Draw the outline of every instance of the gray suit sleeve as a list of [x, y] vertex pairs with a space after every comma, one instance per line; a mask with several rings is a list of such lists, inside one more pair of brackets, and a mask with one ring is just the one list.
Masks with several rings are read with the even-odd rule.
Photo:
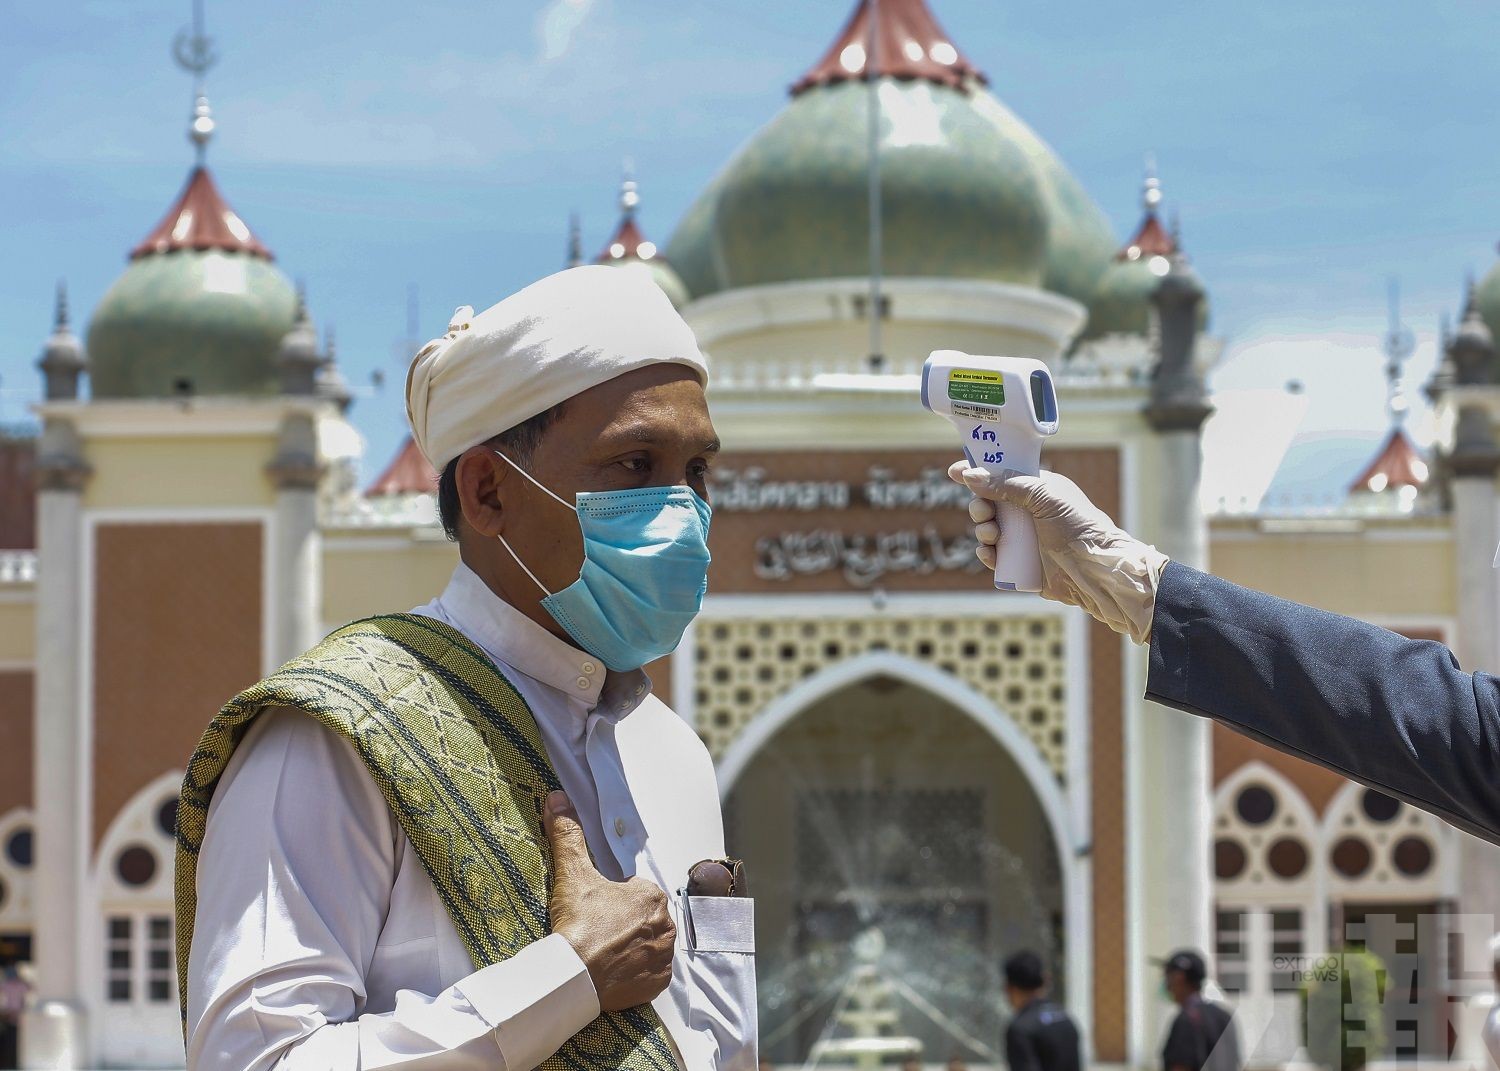
[[1500, 844], [1500, 681], [1488, 675], [1463, 673], [1449, 649], [1435, 642], [1410, 640], [1382, 628], [1258, 593], [1172, 562], [1162, 574], [1154, 612], [1147, 697], [1165, 705], [1211, 718], [1282, 751], [1302, 757], [1431, 812], [1477, 836]]

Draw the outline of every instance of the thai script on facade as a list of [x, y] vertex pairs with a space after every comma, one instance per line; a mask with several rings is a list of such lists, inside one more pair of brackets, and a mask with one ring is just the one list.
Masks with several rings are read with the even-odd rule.
[[890, 468], [872, 464], [863, 481], [855, 484], [840, 480], [770, 480], [764, 467], [750, 466], [742, 470], [720, 469], [714, 473], [712, 500], [716, 511], [756, 512], [777, 510], [810, 512], [827, 509], [844, 510], [853, 505], [885, 510], [908, 509], [932, 510], [965, 508], [971, 495], [966, 488], [949, 480], [942, 468], [926, 467], [914, 479], [897, 479]]
[[978, 572], [984, 567], [975, 554], [976, 542], [971, 534], [947, 538], [930, 525], [918, 530], [903, 530], [866, 534], [850, 534], [830, 529], [784, 532], [756, 540], [754, 574], [763, 580], [786, 581], [838, 570], [852, 587], [869, 588], [889, 574], [928, 575], [937, 572]]

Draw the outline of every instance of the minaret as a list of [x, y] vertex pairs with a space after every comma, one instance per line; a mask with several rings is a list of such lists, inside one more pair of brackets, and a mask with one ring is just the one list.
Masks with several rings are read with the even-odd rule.
[[37, 364], [44, 376], [44, 397], [48, 400], [76, 400], [79, 392], [79, 380], [86, 367], [83, 347], [70, 328], [66, 284], [60, 281], [57, 288], [53, 331]]
[[[80, 975], [78, 923], [86, 879], [85, 855], [78, 848], [84, 776], [79, 759], [84, 702], [79, 680], [83, 638], [81, 569], [83, 550], [82, 495], [92, 473], [71, 412], [44, 412], [36, 462], [38, 567], [36, 583], [33, 756], [35, 922], [36, 1001], [23, 1014], [21, 1066], [88, 1067], [86, 1012]], [[65, 290], [59, 285], [53, 332], [38, 363], [44, 378], [46, 404], [63, 410], [78, 406], [78, 376], [84, 365], [82, 347], [69, 328]]]
[[565, 266], [570, 268], [579, 266], [583, 264], [581, 225], [577, 211], [570, 213], [568, 231], [567, 250], [565, 262]]
[[[1138, 828], [1154, 831], [1139, 846], [1138, 872], [1151, 875], [1149, 891], [1143, 883], [1132, 890], [1133, 910], [1143, 915], [1143, 947], [1158, 955], [1179, 947], [1211, 949], [1213, 889], [1210, 849], [1212, 838], [1211, 724], [1203, 719], [1186, 719], [1153, 703], [1142, 703], [1132, 773], [1145, 814]], [[1212, 409], [1197, 357], [1200, 314], [1206, 291], [1181, 246], [1180, 235], [1163, 233], [1172, 251], [1147, 254], [1163, 258], [1163, 273], [1152, 295], [1155, 359], [1142, 418], [1155, 434], [1141, 440], [1145, 450], [1136, 470], [1152, 474], [1142, 505], [1142, 519], [1154, 522], [1143, 534], [1176, 562], [1199, 569], [1207, 568], [1207, 527], [1199, 500], [1201, 472], [1201, 430]], [[1155, 970], [1137, 966], [1136, 987], [1145, 993], [1158, 981]], [[1156, 220], [1155, 187], [1147, 181], [1148, 222]]]
[[305, 285], [299, 282], [297, 290], [297, 304], [294, 325], [284, 338], [277, 358], [282, 394], [293, 396], [310, 396], [315, 393], [316, 377], [322, 359], [318, 352], [316, 332], [308, 312]]
[[[1496, 478], [1500, 471], [1500, 446], [1490, 414], [1500, 395], [1500, 362], [1494, 337], [1478, 309], [1473, 278], [1467, 280], [1462, 320], [1448, 338], [1443, 363], [1433, 385], [1439, 390], [1438, 404], [1457, 407], [1453, 442], [1445, 463], [1449, 472], [1458, 605], [1457, 633], [1453, 646], [1463, 669], [1494, 673], [1500, 666], [1500, 572], [1491, 567], [1500, 538]], [[1458, 832], [1461, 843], [1456, 854], [1460, 912], [1493, 918], [1500, 909], [1500, 848]]]
[[1496, 617], [1500, 596], [1496, 574], [1491, 565], [1497, 542], [1497, 504], [1495, 480], [1500, 468], [1500, 447], [1487, 403], [1497, 391], [1496, 343], [1478, 310], [1472, 278], [1467, 284], [1464, 316], [1447, 346], [1447, 362], [1451, 365], [1458, 402], [1454, 441], [1446, 463], [1452, 474], [1452, 494], [1460, 605], [1457, 651], [1464, 669], [1492, 671], [1500, 667], [1500, 621]]

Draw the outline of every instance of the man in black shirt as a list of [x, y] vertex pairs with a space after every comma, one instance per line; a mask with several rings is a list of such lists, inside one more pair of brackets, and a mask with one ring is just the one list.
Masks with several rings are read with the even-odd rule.
[[1081, 1071], [1079, 1032], [1069, 1016], [1062, 1008], [1046, 999], [1046, 979], [1039, 956], [1029, 951], [1021, 951], [1008, 958], [1004, 964], [1006, 996], [1015, 1012], [1006, 1032], [1006, 1048], [1010, 1071]]
[[1229, 1009], [1202, 999], [1201, 990], [1207, 973], [1203, 958], [1193, 951], [1177, 951], [1163, 963], [1167, 993], [1181, 1007], [1171, 1026], [1163, 1051], [1163, 1071], [1242, 1071], [1237, 1035]]

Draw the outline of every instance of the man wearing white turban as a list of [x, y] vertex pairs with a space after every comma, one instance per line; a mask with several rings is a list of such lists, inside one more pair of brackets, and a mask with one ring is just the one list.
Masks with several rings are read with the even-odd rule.
[[461, 557], [446, 591], [416, 611], [355, 622], [228, 704], [213, 721], [190, 765], [179, 807], [178, 930], [188, 1068], [445, 1070], [488, 1068], [755, 1069], [753, 918], [740, 864], [726, 857], [712, 761], [694, 732], [653, 695], [641, 666], [673, 650], [706, 590], [709, 466], [719, 446], [703, 394], [708, 371], [690, 330], [646, 274], [584, 266], [543, 279], [476, 316], [468, 306], [413, 359], [406, 394], [413, 437], [438, 472], [441, 520]]

